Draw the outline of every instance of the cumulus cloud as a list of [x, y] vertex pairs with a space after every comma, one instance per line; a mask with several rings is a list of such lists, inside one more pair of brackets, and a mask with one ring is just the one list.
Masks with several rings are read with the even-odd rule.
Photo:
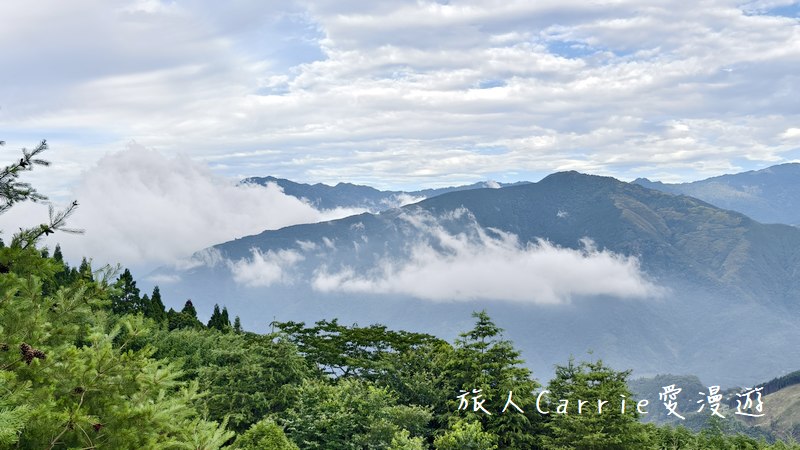
[[[214, 161], [213, 169], [227, 175], [262, 176], [267, 173], [293, 179], [333, 183], [345, 180], [381, 187], [446, 186], [490, 178], [505, 182], [534, 177], [556, 170], [575, 169], [632, 178], [639, 176], [679, 181], [786, 161], [797, 148], [796, 137], [785, 131], [797, 126], [799, 35], [797, 18], [780, 16], [782, 2], [721, 0], [680, 9], [645, 1], [588, 4], [579, 0], [523, 2], [470, 1], [448, 2], [269, 2], [245, 0], [224, 7], [207, 0], [181, 2], [81, 0], [82, 9], [51, 0], [31, 6], [5, 2], [0, 7], [7, 24], [0, 32], [0, 50], [9, 69], [0, 74], [0, 128], [15, 132], [2, 138], [17, 146], [46, 136], [67, 153], [58, 163], [66, 172], [48, 180], [56, 190], [78, 175], [81, 165], [69, 161], [94, 161], [102, 151], [132, 139], [170, 152], [190, 146], [194, 155]], [[38, 23], [49, 23], [48, 33], [40, 33]]]
[[[328, 220], [353, 214], [361, 210], [318, 210], [298, 199], [284, 194], [277, 185], [239, 185], [234, 181], [214, 176], [207, 167], [186, 157], [169, 157], [133, 143], [127, 150], [106, 156], [84, 174], [72, 194], [81, 203], [69, 225], [86, 230], [84, 235], [59, 235], [55, 237], [62, 245], [66, 256], [75, 259], [85, 255], [104, 263], [117, 263], [142, 268], [171, 263], [206, 247], [240, 237], [290, 225]], [[203, 265], [214, 264], [215, 253], [201, 252]], [[181, 264], [197, 264], [197, 257]], [[3, 229], [14, 229], [7, 221]]]
[[276, 252], [270, 251], [263, 253], [257, 249], [251, 249], [251, 258], [244, 258], [237, 261], [228, 263], [235, 282], [251, 287], [266, 287], [276, 283], [288, 283], [293, 280], [286, 271], [305, 258], [300, 253], [292, 250], [281, 250]]
[[607, 250], [598, 250], [587, 238], [580, 249], [561, 248], [541, 239], [534, 243], [521, 244], [515, 235], [492, 229], [485, 230], [475, 225], [469, 233], [451, 234], [425, 216], [408, 218], [410, 223], [429, 237], [414, 244], [407, 259], [385, 258], [378, 263], [376, 269], [362, 273], [348, 267], [334, 272], [322, 267], [315, 274], [311, 283], [314, 289], [323, 292], [337, 292], [399, 294], [437, 301], [493, 300], [540, 304], [562, 304], [579, 297], [604, 296], [628, 299], [659, 296], [663, 291], [643, 274], [635, 257], [616, 254]]

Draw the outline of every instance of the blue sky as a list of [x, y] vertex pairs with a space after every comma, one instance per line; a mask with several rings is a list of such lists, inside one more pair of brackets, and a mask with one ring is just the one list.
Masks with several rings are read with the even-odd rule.
[[488, 180], [537, 180], [553, 171], [576, 170], [630, 180], [640, 176], [669, 182], [688, 181], [800, 159], [800, 31], [797, 2], [709, 0], [686, 6], [685, 2], [549, 0], [533, 1], [334, 1], [80, 0], [72, 2], [44, 0], [1, 2], [0, 136], [8, 153], [48, 138], [52, 167], [32, 173], [28, 179], [54, 199], [70, 199], [86, 192], [94, 171], [109, 169], [102, 157], [125, 152], [126, 174], [152, 163], [153, 149], [164, 158], [183, 157], [228, 180], [270, 175], [306, 182], [352, 182], [393, 189], [419, 189]]

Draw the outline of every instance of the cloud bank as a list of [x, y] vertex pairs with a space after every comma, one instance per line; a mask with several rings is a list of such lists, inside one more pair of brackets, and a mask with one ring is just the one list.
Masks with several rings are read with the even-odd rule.
[[[68, 224], [72, 227], [85, 229], [84, 235], [54, 235], [53, 240], [61, 243], [66, 256], [73, 260], [85, 255], [100, 263], [121, 263], [127, 266], [145, 268], [172, 263], [208, 246], [268, 230], [301, 223], [318, 222], [347, 216], [362, 211], [342, 209], [321, 211], [294, 197], [284, 194], [278, 186], [239, 185], [232, 181], [213, 175], [206, 165], [182, 156], [168, 157], [159, 152], [132, 143], [126, 151], [107, 155], [85, 173], [71, 195], [79, 200], [80, 206]], [[30, 206], [14, 220], [27, 220], [26, 227], [36, 223]], [[2, 229], [16, 229], [6, 221]]]
[[427, 244], [415, 244], [409, 261], [382, 260], [377, 270], [364, 274], [348, 269], [333, 273], [321, 270], [312, 281], [314, 289], [324, 292], [336, 291], [375, 294], [401, 294], [434, 301], [496, 300], [538, 304], [564, 304], [577, 297], [606, 296], [621, 298], [645, 298], [659, 295], [660, 290], [641, 273], [637, 259], [595, 249], [588, 240], [580, 250], [557, 247], [543, 240], [521, 246], [515, 236], [495, 231], [497, 238], [483, 233], [479, 242], [471, 242], [463, 235], [439, 235], [446, 250], [442, 252]]
[[270, 251], [263, 253], [257, 249], [251, 249], [251, 259], [242, 259], [228, 264], [233, 277], [234, 281], [249, 287], [266, 287], [276, 283], [290, 283], [292, 279], [287, 270], [305, 258], [300, 253], [290, 250], [281, 250], [277, 252]]
[[[436, 217], [424, 212], [406, 212], [402, 217], [409, 228], [401, 232], [409, 242], [405, 252], [387, 254], [366, 265], [367, 269], [346, 266], [332, 271], [326, 264], [329, 259], [319, 250], [324, 247], [308, 241], [297, 241], [297, 248], [263, 252], [252, 248], [250, 257], [226, 262], [235, 282], [250, 287], [261, 287], [305, 281], [317, 292], [337, 292], [404, 295], [435, 301], [494, 300], [538, 304], [562, 304], [581, 297], [602, 296], [626, 299], [658, 297], [664, 292], [641, 271], [637, 258], [597, 249], [589, 239], [585, 239], [579, 249], [562, 248], [543, 240], [522, 244], [515, 235], [495, 229], [485, 229], [479, 226], [467, 210], [459, 209]], [[460, 233], [450, 232], [445, 228], [457, 222], [467, 225]], [[301, 261], [306, 261], [301, 268], [296, 265]]]

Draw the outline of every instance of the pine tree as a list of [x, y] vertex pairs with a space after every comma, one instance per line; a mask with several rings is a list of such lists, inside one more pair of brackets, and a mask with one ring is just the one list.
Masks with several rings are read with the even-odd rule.
[[[492, 415], [481, 414], [479, 418], [484, 430], [497, 436], [498, 449], [535, 448], [535, 436], [541, 428], [541, 416], [536, 413], [534, 392], [540, 385], [532, 377], [529, 369], [524, 367], [519, 351], [514, 348], [511, 342], [501, 338], [502, 329], [494, 324], [486, 312], [482, 311], [472, 314], [476, 321], [475, 327], [471, 331], [462, 333], [456, 343], [456, 349], [448, 371], [450, 379], [454, 380], [459, 390], [468, 391], [479, 389]], [[525, 412], [518, 412], [509, 403], [510, 412], [500, 413], [508, 399]]]
[[197, 312], [191, 300], [187, 299], [184, 306], [180, 312], [186, 314], [195, 319], [197, 319]]
[[218, 304], [215, 304], [212, 314], [206, 326], [211, 329], [211, 328], [219, 330], [223, 330], [223, 325], [221, 319], [221, 313]]
[[234, 322], [233, 327], [233, 331], [236, 333], [240, 333], [242, 332], [242, 328], [241, 323], [239, 316], [236, 316]]
[[160, 290], [158, 286], [155, 286], [151, 295], [149, 303], [145, 305], [144, 315], [154, 320], [159, 323], [164, 323], [167, 319], [167, 312], [165, 311], [165, 307], [161, 298]]
[[54, 250], [53, 257], [54, 260], [59, 263], [64, 263], [62, 251], [60, 245], [61, 244], [56, 244], [56, 246]]
[[119, 291], [117, 294], [112, 296], [112, 302], [111, 306], [113, 312], [121, 315], [128, 314], [133, 314], [140, 311], [141, 299], [139, 296], [140, 290], [136, 287], [136, 283], [132, 276], [131, 272], [126, 268], [115, 284], [115, 286]]
[[221, 315], [221, 322], [223, 327], [223, 331], [230, 330], [231, 326], [230, 320], [229, 319], [229, 315], [226, 307], [223, 307]]
[[91, 281], [93, 280], [92, 268], [90, 262], [84, 257], [83, 257], [78, 269], [80, 276], [84, 279]]
[[[601, 361], [576, 364], [571, 359], [566, 366], [557, 366], [555, 378], [548, 385], [548, 404], [544, 407], [551, 412], [545, 425], [546, 432], [542, 436], [543, 449], [551, 450], [570, 448], [580, 450], [587, 449], [618, 449], [649, 448], [650, 438], [644, 425], [639, 422], [635, 402], [631, 400], [632, 395], [626, 383], [630, 371], [618, 372], [604, 365]], [[566, 414], [559, 414], [557, 408], [559, 404], [564, 404], [562, 400], [568, 400]], [[578, 415], [578, 401], [583, 401], [587, 410]], [[602, 405], [602, 412], [598, 412], [598, 401], [607, 401], [607, 405]], [[623, 399], [627, 399], [625, 405], [625, 413], [622, 412]]]
[[203, 328], [204, 326], [198, 319], [196, 310], [192, 304], [191, 300], [187, 300], [183, 308], [180, 312], [176, 312], [172, 309], [167, 313], [168, 329], [170, 330], [188, 328]]

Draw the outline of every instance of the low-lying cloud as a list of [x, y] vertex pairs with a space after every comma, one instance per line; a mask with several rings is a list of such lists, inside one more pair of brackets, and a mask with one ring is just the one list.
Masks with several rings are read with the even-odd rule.
[[[68, 224], [72, 227], [85, 229], [85, 234], [73, 236], [62, 234], [56, 236], [68, 258], [74, 260], [86, 255], [101, 263], [116, 263], [144, 269], [163, 264], [170, 264], [208, 246], [271, 229], [297, 224], [324, 221], [362, 212], [354, 209], [318, 210], [297, 198], [284, 194], [277, 185], [242, 185], [211, 173], [207, 166], [182, 156], [168, 157], [157, 151], [133, 144], [127, 150], [106, 156], [84, 174], [74, 191], [74, 198], [78, 199], [80, 206]], [[37, 222], [29, 216], [27, 227]]]
[[275, 283], [288, 283], [292, 280], [287, 270], [305, 258], [299, 252], [291, 250], [281, 250], [276, 252], [270, 251], [263, 253], [257, 249], [251, 249], [251, 259], [244, 258], [234, 262], [229, 262], [229, 266], [235, 282], [251, 287], [264, 287], [269, 286]]
[[[617, 254], [607, 250], [598, 250], [587, 238], [580, 249], [561, 248], [541, 239], [534, 243], [521, 244], [515, 235], [492, 229], [486, 230], [476, 226], [472, 234], [451, 234], [436, 226], [426, 229], [433, 239], [413, 245], [408, 259], [403, 261], [389, 258], [382, 259], [374, 270], [364, 273], [348, 268], [333, 272], [323, 268], [316, 273], [311, 284], [316, 291], [409, 295], [417, 298], [438, 301], [495, 300], [541, 304], [559, 304], [568, 302], [575, 298], [593, 296], [607, 296], [627, 299], [660, 296], [661, 290], [642, 273], [637, 258]], [[412, 222], [417, 226], [429, 226], [429, 222], [417, 218]]]

